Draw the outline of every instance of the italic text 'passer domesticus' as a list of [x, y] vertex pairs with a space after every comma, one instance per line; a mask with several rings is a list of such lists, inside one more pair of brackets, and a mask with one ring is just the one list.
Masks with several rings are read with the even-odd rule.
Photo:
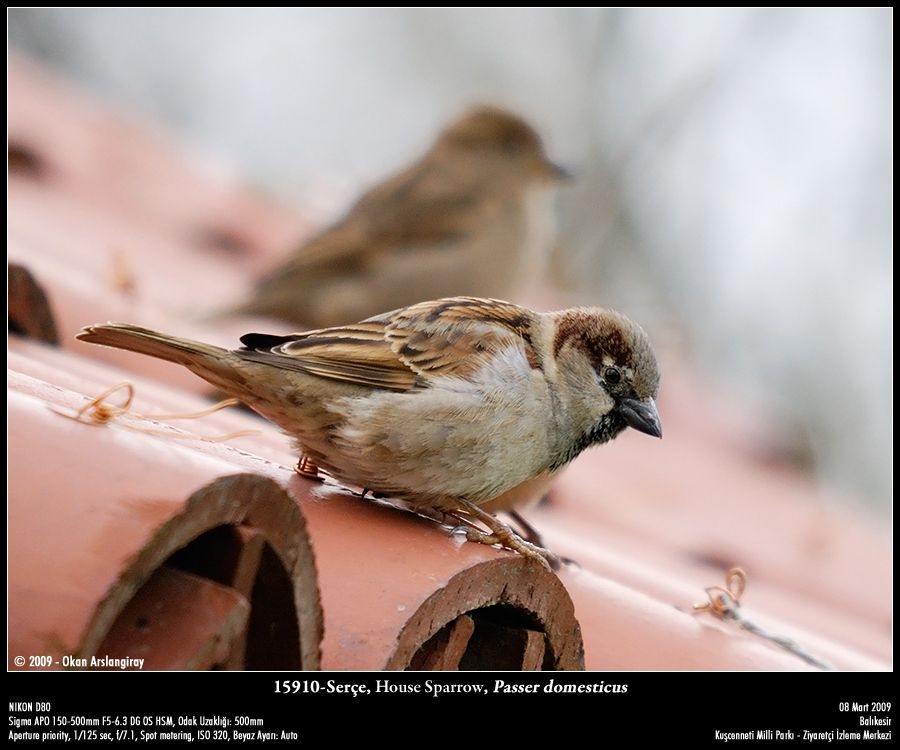
[[491, 514], [518, 509], [540, 499], [555, 474], [589, 446], [611, 440], [628, 426], [660, 438], [661, 426], [654, 401], [660, 380], [654, 353], [645, 331], [621, 314], [600, 308], [576, 308], [542, 314], [498, 300], [458, 297], [420, 303], [346, 326], [282, 336], [253, 333], [241, 337], [244, 348], [232, 351], [125, 324], [93, 325], [76, 336], [83, 341], [135, 351], [180, 364], [265, 416], [293, 437], [306, 463], [319, 467], [339, 480], [400, 501], [417, 511], [486, 524], [491, 535], [468, 528], [468, 539], [505, 546], [545, 562], [552, 555], [524, 540]]
[[523, 119], [496, 107], [481, 106], [448, 127], [419, 161], [366, 192], [340, 221], [299, 247], [285, 263], [260, 281], [252, 297], [235, 312], [268, 316], [315, 327], [341, 325], [424, 299], [453, 295], [510, 296], [535, 278], [542, 269], [555, 235], [554, 193], [559, 182], [568, 174], [548, 159], [538, 135]]

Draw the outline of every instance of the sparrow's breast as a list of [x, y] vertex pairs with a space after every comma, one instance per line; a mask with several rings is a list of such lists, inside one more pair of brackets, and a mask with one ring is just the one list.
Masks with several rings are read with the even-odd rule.
[[330, 454], [324, 467], [344, 481], [414, 503], [437, 505], [440, 498], [462, 497], [477, 503], [489, 501], [544, 472], [553, 445], [546, 384], [539, 371], [532, 368], [521, 350], [513, 348], [493, 355], [491, 364], [467, 378], [449, 377], [435, 378], [430, 387], [404, 392], [377, 391], [363, 397], [345, 399], [332, 407], [342, 412], [345, 420], [332, 431]]

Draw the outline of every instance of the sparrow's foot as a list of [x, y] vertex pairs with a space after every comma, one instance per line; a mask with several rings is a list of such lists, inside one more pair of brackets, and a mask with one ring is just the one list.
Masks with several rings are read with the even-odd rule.
[[523, 539], [510, 529], [509, 534], [501, 533], [488, 533], [468, 527], [457, 527], [463, 530], [468, 541], [485, 544], [491, 546], [498, 544], [505, 548], [526, 556], [535, 559], [545, 567], [554, 571], [559, 569], [561, 560], [548, 550], [534, 545]]
[[464, 529], [467, 540], [490, 545], [498, 544], [513, 551], [536, 560], [548, 570], [555, 570], [559, 568], [560, 560], [548, 550], [525, 540], [509, 527], [491, 514], [483, 510], [476, 505], [463, 499], [457, 499], [461, 509], [468, 515], [473, 517], [488, 527], [491, 533], [487, 533], [471, 527], [464, 518], [457, 518], [465, 524]]
[[[412, 506], [402, 503], [398, 505], [444, 525], [451, 526], [451, 534], [464, 533], [467, 540], [492, 546], [499, 545], [528, 557], [535, 559], [546, 568], [554, 571], [559, 570], [562, 564], [569, 561], [560, 558], [541, 546], [524, 539], [509, 526], [477, 506], [463, 499], [457, 499], [458, 510], [445, 511], [425, 506]], [[486, 532], [477, 527], [473, 520], [480, 522], [491, 531]], [[364, 490], [363, 496], [370, 494], [370, 490]]]
[[[521, 537], [526, 541], [538, 547], [546, 549], [540, 532], [525, 519], [521, 514], [514, 510], [511, 510], [506, 512], [511, 517], [518, 528]], [[571, 558], [560, 556], [554, 554], [550, 562], [551, 566], [554, 570], [558, 570], [562, 565], [569, 565], [578, 566], [577, 562]]]
[[506, 511], [518, 528], [521, 537], [525, 540], [539, 547], [544, 547], [543, 539], [539, 531], [524, 518], [521, 514], [514, 510]]

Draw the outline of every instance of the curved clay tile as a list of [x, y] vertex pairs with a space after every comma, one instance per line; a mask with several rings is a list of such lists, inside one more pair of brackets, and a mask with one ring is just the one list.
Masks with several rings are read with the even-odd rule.
[[[138, 647], [181, 666], [296, 665], [291, 650], [268, 650], [253, 617], [266, 616], [286, 630], [293, 557], [266, 516], [220, 523], [221, 477], [232, 490], [248, 482], [289, 516], [301, 508], [315, 555], [324, 622], [320, 664], [327, 669], [578, 668], [582, 644], [587, 669], [808, 669], [800, 659], [751, 633], [690, 610], [733, 564], [745, 567], [750, 579], [743, 610], [762, 627], [789, 638], [841, 669], [886, 669], [892, 660], [892, 549], [888, 533], [841, 509], [801, 474], [759, 461], [723, 416], [738, 411], [756, 425], [757, 414], [732, 398], [716, 397], [714, 384], [667, 352], [660, 406], [667, 433], [661, 444], [631, 434], [580, 458], [556, 480], [549, 503], [527, 514], [554, 550], [578, 561], [555, 577], [506, 552], [457, 541], [436, 524], [293, 475], [294, 454], [276, 428], [241, 412], [218, 412], [186, 427], [204, 434], [223, 434], [253, 426], [262, 432], [227, 445], [146, 435], [115, 425], [102, 428], [77, 424], [47, 410], [48, 403], [72, 410], [115, 383], [130, 379], [136, 390], [135, 411], [146, 414], [194, 411], [207, 405], [208, 385], [181, 368], [132, 354], [79, 344], [71, 338], [82, 326], [113, 318], [232, 347], [247, 330], [287, 332], [270, 323], [214, 315], [235, 301], [301, 236], [304, 222], [181, 152], [147, 127], [126, 119], [12, 56], [9, 61], [9, 128], [8, 254], [27, 268], [50, 301], [60, 338], [59, 350], [10, 336], [9, 653], [87, 653], [89, 647], [119, 653]], [[300, 664], [312, 668], [318, 633], [312, 584], [296, 597]], [[185, 532], [181, 553], [154, 539], [169, 521]], [[146, 547], [154, 563], [128, 575]], [[209, 524], [190, 515], [208, 502]], [[146, 613], [165, 613], [165, 627]]]
[[294, 501], [270, 478], [234, 472], [233, 467], [158, 436], [124, 429], [120, 425], [91, 426], [68, 419], [51, 409], [68, 410], [82, 402], [75, 394], [11, 371], [9, 375], [10, 443], [9, 653], [53, 654], [55, 667], [91, 666], [91, 656], [130, 657], [153, 669], [271, 667], [317, 669], [322, 619], [313, 555], [302, 514]]

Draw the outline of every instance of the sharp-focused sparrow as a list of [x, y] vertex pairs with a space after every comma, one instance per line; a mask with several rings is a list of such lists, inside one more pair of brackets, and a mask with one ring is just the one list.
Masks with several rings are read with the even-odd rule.
[[232, 351], [125, 324], [93, 325], [76, 336], [83, 341], [134, 351], [181, 364], [274, 422], [295, 439], [307, 468], [317, 466], [344, 483], [392, 498], [425, 514], [482, 521], [492, 534], [467, 529], [469, 539], [505, 546], [545, 562], [546, 550], [526, 542], [492, 515], [496, 512], [521, 508], [542, 497], [552, 477], [590, 445], [611, 440], [628, 426], [660, 438], [661, 426], [654, 401], [660, 380], [654, 353], [645, 331], [620, 313], [598, 308], [576, 308], [542, 314], [498, 300], [459, 297], [425, 302], [379, 315], [352, 325], [283, 336], [252, 333], [242, 337], [243, 348]]
[[260, 281], [253, 297], [235, 311], [242, 313], [264, 315], [310, 326], [342, 325], [425, 299], [464, 294], [508, 297], [535, 278], [542, 268], [555, 235], [554, 193], [559, 181], [568, 175], [548, 159], [538, 135], [523, 119], [498, 108], [485, 106], [475, 109], [446, 129], [420, 161], [364, 193], [343, 219], [299, 247], [285, 263]]

